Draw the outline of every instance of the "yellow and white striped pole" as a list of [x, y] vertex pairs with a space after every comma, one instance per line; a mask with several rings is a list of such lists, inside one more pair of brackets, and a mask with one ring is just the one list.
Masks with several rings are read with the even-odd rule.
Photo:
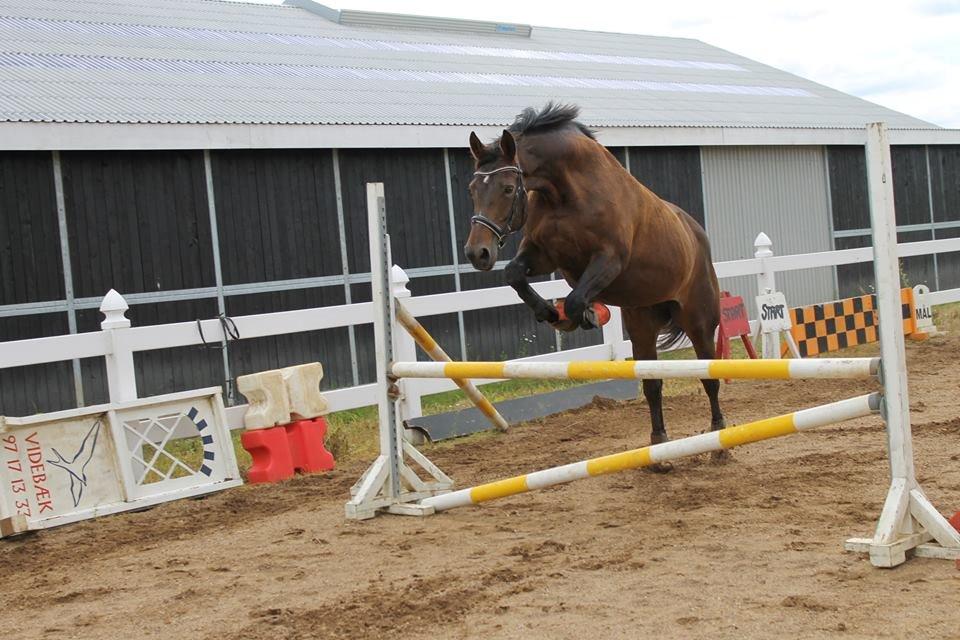
[[672, 441], [556, 467], [427, 498], [419, 502], [421, 506], [433, 507], [437, 511], [474, 504], [586, 478], [630, 469], [634, 469], [693, 455], [722, 450], [865, 416], [879, 411], [880, 393], [874, 393], [771, 418]]
[[[399, 301], [395, 301], [396, 315], [399, 322], [421, 348], [434, 360], [438, 363], [450, 363], [451, 359], [422, 325], [408, 312], [404, 308]], [[484, 416], [500, 431], [507, 431], [510, 426], [507, 422], [490, 402], [471, 381], [460, 376], [451, 379], [462, 390]]]
[[880, 358], [822, 358], [824, 359], [690, 360], [592, 361], [566, 362], [394, 362], [391, 368], [392, 375], [398, 378], [510, 379], [523, 378], [584, 380], [607, 379], [693, 378], [708, 379], [785, 379], [816, 378], [864, 378], [878, 375]]

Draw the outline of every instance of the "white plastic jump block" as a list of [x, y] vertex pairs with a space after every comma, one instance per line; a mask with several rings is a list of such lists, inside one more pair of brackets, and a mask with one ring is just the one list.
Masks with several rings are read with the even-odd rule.
[[315, 362], [241, 376], [237, 378], [237, 389], [247, 398], [249, 405], [244, 417], [244, 423], [247, 430], [268, 428], [289, 423], [296, 420], [307, 420], [323, 415], [328, 412], [328, 403], [318, 389], [323, 376], [322, 364]]
[[248, 400], [249, 405], [244, 416], [244, 424], [247, 429], [260, 429], [290, 423], [290, 403], [281, 370], [272, 370], [243, 376], [237, 377], [237, 388]]
[[[231, 439], [227, 430], [219, 387], [25, 417], [0, 417], [0, 537], [149, 506], [174, 499], [204, 494], [241, 484]], [[191, 442], [185, 446], [177, 442], [186, 436]]]
[[320, 383], [323, 377], [323, 369], [321, 363], [315, 362], [281, 369], [289, 400], [291, 418], [295, 420], [308, 420], [322, 415], [328, 412], [329, 408], [328, 402], [320, 392]]

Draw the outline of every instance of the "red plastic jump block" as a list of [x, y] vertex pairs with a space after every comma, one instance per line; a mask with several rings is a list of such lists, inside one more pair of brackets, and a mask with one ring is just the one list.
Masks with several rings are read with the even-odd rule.
[[325, 438], [327, 427], [324, 418], [320, 417], [310, 420], [301, 420], [284, 426], [292, 456], [294, 469], [303, 473], [307, 473], [332, 470], [335, 465], [334, 457], [325, 447]]
[[271, 428], [246, 431], [241, 435], [241, 442], [245, 450], [249, 452], [253, 459], [247, 477], [249, 483], [277, 482], [292, 477], [294, 473], [293, 461], [285, 427], [280, 426]]
[[248, 483], [276, 482], [292, 477], [298, 471], [304, 473], [332, 470], [336, 464], [333, 455], [325, 449], [324, 440], [327, 426], [324, 419], [320, 417], [310, 420], [303, 420], [276, 427], [245, 431], [241, 436], [241, 444], [253, 457], [253, 463], [247, 474]]

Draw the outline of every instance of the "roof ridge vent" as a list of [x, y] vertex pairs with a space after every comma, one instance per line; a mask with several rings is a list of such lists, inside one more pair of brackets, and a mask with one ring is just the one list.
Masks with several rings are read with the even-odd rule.
[[340, 23], [340, 11], [319, 3], [312, 0], [284, 0], [282, 4], [286, 6], [290, 6], [300, 8], [319, 16], [332, 22], [336, 23]]
[[352, 27], [399, 30], [416, 30], [512, 36], [529, 38], [532, 32], [532, 26], [512, 23], [470, 20], [403, 14], [350, 10], [337, 10], [311, 0], [284, 0], [285, 5], [299, 7], [333, 22]]
[[348, 10], [340, 10], [340, 23], [349, 26], [375, 28], [427, 30], [495, 35], [506, 35], [524, 37], [530, 37], [532, 29], [529, 25], [484, 21], [480, 21], [424, 16]]

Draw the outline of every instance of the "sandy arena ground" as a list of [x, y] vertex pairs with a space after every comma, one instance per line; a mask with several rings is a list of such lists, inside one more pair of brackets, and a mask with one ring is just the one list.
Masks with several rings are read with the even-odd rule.
[[[385, 516], [361, 523], [344, 521], [343, 503], [365, 464], [352, 464], [326, 476], [302, 477], [282, 485], [241, 487], [202, 499], [175, 502], [147, 511], [90, 521], [0, 543], [0, 600], [5, 638], [281, 638], [673, 638], [960, 637], [960, 574], [953, 562], [916, 559], [894, 570], [880, 570], [841, 549], [845, 537], [870, 535], [887, 488], [883, 428], [875, 417], [738, 449], [729, 465], [714, 465], [705, 457], [680, 462], [669, 475], [634, 470], [424, 518]], [[632, 402], [592, 407], [519, 427], [507, 435], [432, 448], [428, 454], [463, 486], [646, 444], [650, 430], [644, 405]], [[951, 335], [908, 346], [918, 475], [933, 503], [951, 513], [960, 508], [960, 336]], [[863, 381], [739, 382], [725, 385], [721, 395], [730, 425], [864, 393], [874, 385]], [[706, 399], [701, 393], [666, 399], [667, 425], [674, 438], [707, 428]]]

